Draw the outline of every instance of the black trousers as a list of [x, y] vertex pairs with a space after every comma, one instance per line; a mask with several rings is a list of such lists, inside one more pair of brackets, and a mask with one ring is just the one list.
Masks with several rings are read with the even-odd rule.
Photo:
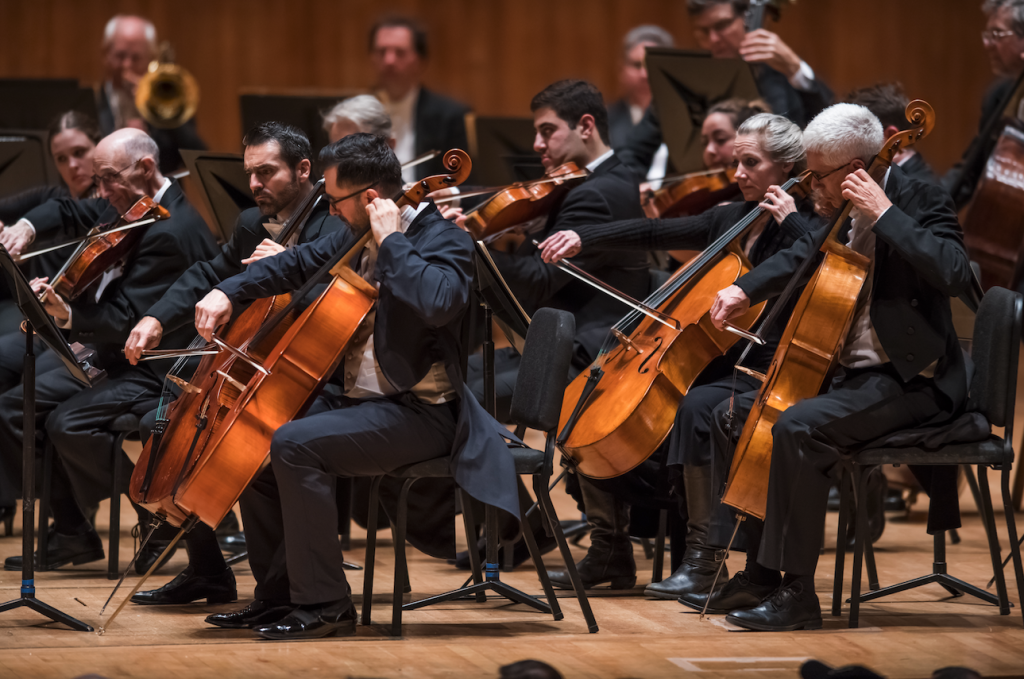
[[[273, 437], [270, 454], [272, 473], [262, 473], [243, 494], [242, 513], [259, 600], [289, 600], [295, 604], [316, 604], [347, 598], [350, 592], [342, 567], [343, 559], [339, 540], [335, 494], [337, 477], [363, 477], [381, 475], [405, 465], [448, 455], [453, 444], [458, 404], [427, 405], [407, 393], [398, 397], [358, 401], [326, 395], [320, 397], [309, 415], [281, 427]], [[286, 572], [282, 573], [274, 558], [276, 550], [286, 547]], [[266, 568], [259, 564], [266, 558]]]
[[[757, 561], [767, 568], [802, 575], [814, 574], [825, 518], [829, 488], [835, 483], [839, 451], [855, 449], [860, 445], [900, 430], [937, 424], [950, 417], [948, 401], [936, 388], [933, 380], [919, 377], [904, 383], [890, 366], [839, 372], [827, 393], [799, 402], [781, 414], [772, 431], [774, 438], [763, 535]], [[725, 431], [728, 403], [717, 407], [713, 419], [716, 441], [739, 438], [741, 424], [732, 432]], [[738, 423], [746, 419], [757, 393], [752, 391], [737, 398]], [[731, 444], [722, 454], [727, 469], [732, 452]]]

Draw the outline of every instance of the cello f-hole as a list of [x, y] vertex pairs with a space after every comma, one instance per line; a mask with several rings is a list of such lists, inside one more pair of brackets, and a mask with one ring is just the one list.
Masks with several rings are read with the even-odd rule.
[[645, 374], [650, 370], [647, 366], [648, 362], [656, 355], [661, 347], [663, 340], [662, 336], [659, 336], [654, 339], [654, 347], [650, 354], [641, 364], [638, 369], [638, 374]]

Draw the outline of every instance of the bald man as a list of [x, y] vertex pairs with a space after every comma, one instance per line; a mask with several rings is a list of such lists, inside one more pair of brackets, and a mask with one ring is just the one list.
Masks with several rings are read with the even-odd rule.
[[[107, 380], [88, 388], [73, 378], [52, 353], [43, 353], [37, 363], [36, 392], [36, 428], [50, 439], [59, 457], [51, 489], [54, 526], [48, 537], [51, 568], [103, 559], [102, 542], [80, 508], [94, 506], [109, 495], [111, 480], [112, 421], [127, 413], [145, 414], [160, 391], [168, 361], [130, 365], [120, 352], [131, 330], [145, 313], [192, 263], [212, 258], [218, 250], [207, 225], [189, 203], [176, 181], [164, 177], [157, 166], [158, 146], [146, 133], [127, 127], [104, 138], [94, 151], [93, 172], [101, 198], [76, 201], [69, 199], [53, 200], [29, 212], [24, 219], [0, 233], [0, 242], [12, 252], [21, 252], [35, 237], [62, 229], [80, 232], [93, 225], [114, 222], [142, 196], [148, 196], [170, 212], [170, 218], [148, 226], [139, 243], [120, 265], [109, 270], [100, 281], [69, 304], [54, 293], [46, 278], [31, 281], [36, 294], [47, 291], [46, 309], [67, 332], [69, 341], [82, 343], [97, 350], [97, 365], [107, 371]], [[23, 401], [23, 385], [17, 384], [0, 394], [0, 505], [12, 505], [20, 495]], [[161, 347], [182, 348], [192, 340], [195, 331], [185, 327], [164, 337]], [[7, 561], [4, 568], [21, 569], [21, 557]], [[123, 478], [126, 493], [130, 470]], [[0, 338], [1, 348], [8, 338]]]
[[166, 174], [184, 166], [178, 149], [205, 149], [206, 145], [199, 136], [193, 119], [174, 129], [154, 128], [144, 121], [135, 104], [136, 85], [148, 69], [149, 63], [158, 57], [157, 37], [154, 25], [145, 18], [128, 15], [116, 15], [105, 26], [102, 50], [105, 79], [97, 95], [97, 113], [101, 131], [105, 134], [127, 127], [133, 127], [147, 132], [159, 146], [159, 167]]

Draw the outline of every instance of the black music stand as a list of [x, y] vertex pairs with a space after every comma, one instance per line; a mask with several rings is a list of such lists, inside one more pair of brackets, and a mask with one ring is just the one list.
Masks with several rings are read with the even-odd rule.
[[90, 116], [93, 120], [97, 120], [97, 109], [95, 93], [91, 87], [82, 86], [77, 79], [49, 78], [36, 79], [30, 78], [0, 78], [0, 128], [30, 129], [45, 130], [57, 116], [69, 110], [75, 110]]
[[66, 614], [36, 598], [34, 582], [35, 444], [35, 368], [34, 335], [38, 335], [63, 362], [74, 378], [87, 385], [92, 385], [104, 377], [104, 373], [79, 360], [59, 329], [33, 293], [26, 278], [4, 247], [0, 245], [0, 265], [11, 281], [15, 300], [26, 319], [26, 348], [23, 377], [24, 411], [23, 444], [23, 540], [21, 597], [0, 605], [0, 613], [22, 607], [28, 607], [56, 622], [62, 622], [77, 631], [93, 631], [93, 627]]
[[46, 144], [47, 132], [43, 130], [0, 129], [0, 196], [10, 195], [23, 190], [43, 185], [59, 185], [61, 181]]
[[[487, 251], [486, 245], [481, 241], [477, 241], [477, 291], [480, 304], [484, 311], [483, 372], [485, 399], [484, 406], [488, 413], [495, 417], [494, 368], [494, 350], [492, 326], [493, 311], [498, 310], [504, 319], [498, 323], [512, 343], [521, 351], [530, 319], [508, 287]], [[480, 600], [488, 589], [513, 602], [525, 604], [545, 613], [551, 613], [551, 607], [546, 603], [501, 581], [499, 573], [498, 552], [500, 542], [497, 510], [493, 505], [485, 504], [485, 550], [484, 579], [481, 583], [467, 584], [449, 592], [403, 605], [403, 610], [411, 610], [443, 602], [475, 596]], [[469, 549], [476, 549], [471, 536], [466, 537], [470, 540]]]
[[751, 65], [740, 59], [718, 59], [705, 52], [667, 48], [647, 47], [645, 59], [654, 105], [659, 117], [664, 142], [668, 148], [672, 165], [676, 172], [685, 173], [703, 170], [701, 128], [708, 109], [717, 102], [733, 98], [739, 98], [749, 101], [760, 97]]
[[183, 150], [179, 151], [191, 177], [195, 181], [206, 204], [217, 223], [219, 242], [227, 242], [231, 237], [237, 219], [241, 212], [257, 206], [244, 171], [242, 155], [201, 150]]
[[466, 125], [470, 154], [473, 160], [475, 181], [485, 186], [497, 186], [519, 181], [538, 179], [545, 173], [540, 160], [540, 155], [533, 150], [535, 132], [532, 118], [518, 117], [478, 116], [469, 112], [466, 116]]

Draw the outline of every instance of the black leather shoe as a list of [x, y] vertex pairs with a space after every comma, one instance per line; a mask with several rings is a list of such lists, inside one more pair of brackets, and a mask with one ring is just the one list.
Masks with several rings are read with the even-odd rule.
[[[707, 609], [707, 613], [721, 614], [754, 607], [778, 588], [772, 585], [758, 585], [750, 582], [745, 571], [740, 571], [735, 574], [723, 587], [711, 595], [711, 599]], [[698, 593], [692, 593], [680, 596], [678, 602], [697, 611], [702, 611], [708, 598], [707, 591]]]
[[[632, 543], [627, 539], [610, 545], [603, 541], [591, 544], [587, 554], [576, 566], [581, 581], [585, 589], [591, 589], [599, 585], [609, 583], [609, 589], [617, 590], [633, 588], [636, 582], [636, 568], [632, 552]], [[548, 576], [554, 587], [562, 589], [573, 589], [572, 583], [567, 571], [548, 571]]]
[[798, 582], [788, 586], [781, 587], [754, 608], [735, 611], [726, 616], [726, 621], [748, 629], [760, 631], [791, 631], [804, 629], [809, 630], [821, 629], [823, 623], [819, 601], [815, 593], [805, 591], [803, 585]]
[[293, 611], [295, 607], [289, 604], [278, 604], [261, 600], [256, 600], [242, 609], [234, 611], [209, 615], [205, 618], [205, 622], [220, 627], [232, 629], [247, 629], [276, 622], [280, 620]]
[[247, 551], [247, 546], [244, 532], [239, 532], [223, 535], [217, 534], [218, 543], [222, 551], [228, 552], [232, 554], [239, 554]]
[[[705, 547], [703, 548], [689, 548], [679, 568], [668, 577], [660, 582], [648, 584], [644, 591], [645, 595], [661, 599], [676, 599], [690, 593], [707, 594], [715, 580], [718, 565], [724, 557], [724, 550], [716, 550]], [[715, 586], [716, 591], [722, 588], [729, 578], [727, 567], [723, 565], [722, 571]]]
[[311, 609], [298, 607], [278, 622], [255, 627], [256, 634], [266, 639], [277, 640], [290, 640], [313, 639], [331, 636], [350, 636], [355, 634], [356, 620], [356, 610], [349, 599], [344, 602]]
[[196, 575], [193, 567], [190, 565], [166, 585], [154, 590], [139, 592], [130, 598], [133, 603], [148, 605], [167, 605], [186, 604], [205, 598], [208, 604], [230, 603], [237, 599], [236, 582], [230, 566], [219, 574], [210, 576]]
[[[51, 527], [47, 537], [48, 553], [48, 564], [46, 569], [39, 568], [38, 551], [34, 556], [36, 563], [36, 570], [53, 570], [70, 564], [77, 565], [98, 561], [104, 559], [104, 553], [102, 541], [98, 534], [93, 530], [80, 534], [68, 536], [59, 533]], [[23, 561], [22, 555], [7, 557], [4, 564], [4, 569], [10, 571], [22, 571]]]

